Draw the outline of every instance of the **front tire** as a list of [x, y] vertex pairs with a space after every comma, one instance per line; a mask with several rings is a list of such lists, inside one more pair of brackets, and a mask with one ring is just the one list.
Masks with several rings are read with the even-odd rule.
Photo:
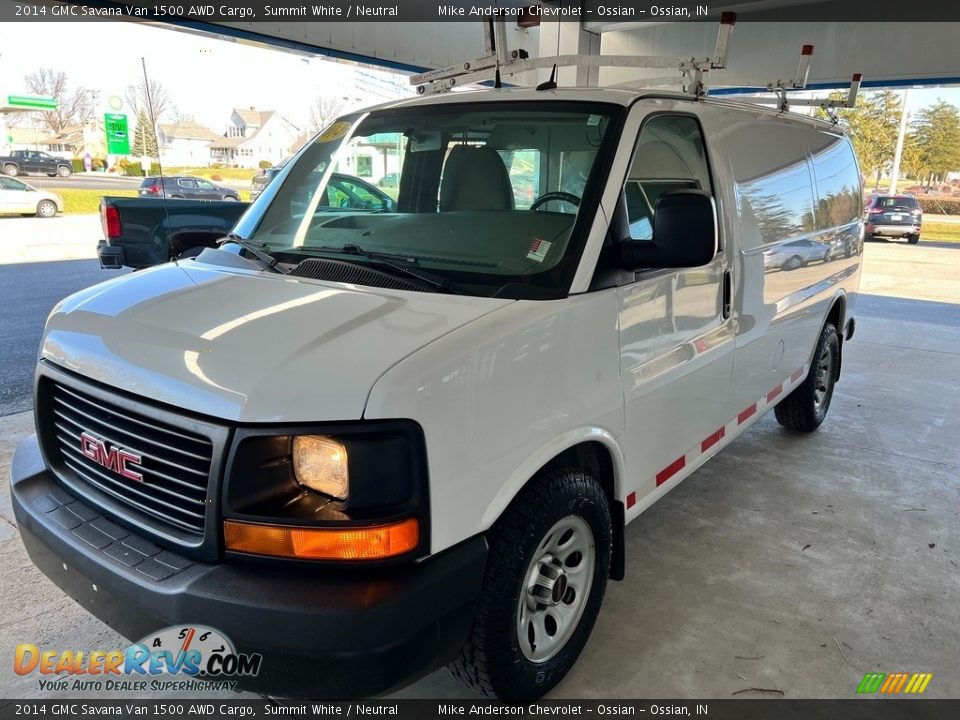
[[18, 169], [15, 165], [9, 164], [3, 167], [3, 173], [8, 176], [13, 177], [18, 176]]
[[37, 217], [46, 218], [51, 218], [56, 216], [57, 212], [57, 206], [53, 201], [47, 200], [43, 200], [38, 204], [36, 213]]
[[64, 178], [69, 177], [72, 173], [72, 169], [68, 167], [64, 166], [58, 166], [56, 173], [58, 177]]
[[840, 354], [840, 345], [836, 329], [833, 324], [827, 322], [824, 326], [818, 341], [811, 367], [803, 383], [775, 407], [775, 417], [782, 426], [795, 431], [808, 433], [817, 429], [825, 419], [831, 400], [838, 373]]
[[466, 685], [487, 696], [512, 700], [527, 700], [541, 697], [565, 677], [586, 644], [601, 606], [609, 574], [612, 550], [611, 516], [605, 493], [593, 477], [577, 468], [559, 468], [544, 472], [522, 491], [489, 532], [490, 549], [473, 628], [458, 658], [449, 666], [453, 674]]

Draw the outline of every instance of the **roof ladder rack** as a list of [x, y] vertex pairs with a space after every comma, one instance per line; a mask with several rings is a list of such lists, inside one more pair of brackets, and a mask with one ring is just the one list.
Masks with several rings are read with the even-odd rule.
[[649, 85], [682, 84], [685, 92], [697, 97], [705, 95], [704, 74], [712, 69], [724, 69], [726, 65], [730, 42], [737, 15], [732, 12], [722, 12], [714, 55], [709, 57], [606, 55], [584, 55], [574, 54], [530, 59], [525, 50], [508, 51], [506, 40], [507, 35], [504, 20], [486, 20], [484, 29], [485, 55], [475, 60], [415, 75], [410, 78], [410, 84], [417, 86], [417, 94], [428, 95], [443, 93], [465, 85], [493, 80], [498, 70], [502, 77], [535, 70], [557, 67], [593, 67], [650, 68], [669, 70], [679, 73], [666, 78], [650, 78], [631, 83]]
[[862, 80], [862, 74], [857, 73], [852, 76], [850, 87], [846, 98], [840, 99], [801, 98], [789, 99], [787, 94], [788, 90], [801, 90], [806, 88], [809, 71], [814, 49], [814, 45], [803, 45], [796, 76], [792, 81], [785, 82], [781, 80], [766, 84], [766, 90], [775, 94], [776, 98], [751, 98], [750, 102], [758, 104], [775, 104], [780, 112], [787, 112], [791, 106], [807, 106], [817, 107], [827, 110], [834, 108], [854, 108]]

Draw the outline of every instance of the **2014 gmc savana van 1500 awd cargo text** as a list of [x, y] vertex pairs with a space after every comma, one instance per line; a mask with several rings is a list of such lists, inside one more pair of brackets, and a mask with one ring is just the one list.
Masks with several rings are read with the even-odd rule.
[[[269, 184], [218, 248], [103, 283], [63, 300], [48, 317], [36, 379], [37, 435], [19, 447], [12, 469], [13, 503], [31, 560], [91, 612], [133, 639], [175, 622], [211, 625], [265, 660], [255, 683], [275, 694], [343, 696], [386, 692], [445, 664], [470, 687], [499, 698], [537, 698], [561, 681], [587, 642], [609, 580], [625, 573], [623, 527], [772, 408], [783, 426], [810, 432], [824, 421], [840, 371], [843, 341], [852, 337], [862, 244], [860, 175], [849, 141], [831, 125], [745, 105], [662, 93], [583, 89], [465, 93], [398, 102], [344, 117], [317, 136]], [[331, 175], [377, 178], [374, 172], [398, 175], [395, 207], [359, 207], [339, 202], [328, 186]]]

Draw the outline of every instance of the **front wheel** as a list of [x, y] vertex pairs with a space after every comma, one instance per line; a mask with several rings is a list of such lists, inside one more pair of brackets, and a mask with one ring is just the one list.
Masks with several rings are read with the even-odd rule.
[[72, 174], [72, 169], [66, 166], [58, 166], [56, 173], [59, 177], [63, 178], [68, 177]]
[[789, 429], [801, 432], [811, 432], [819, 427], [825, 418], [830, 405], [838, 372], [840, 356], [840, 346], [836, 328], [830, 322], [823, 327], [813, 358], [813, 362], [805, 380], [794, 391], [775, 407], [775, 417], [780, 424]]
[[15, 165], [9, 164], [3, 167], [3, 172], [5, 175], [13, 177], [18, 175], [18, 169]]
[[57, 213], [57, 208], [55, 202], [48, 200], [42, 200], [37, 207], [36, 216], [43, 218], [53, 218]]
[[487, 696], [513, 700], [538, 699], [561, 681], [576, 661], [590, 635], [603, 600], [611, 563], [612, 543], [611, 519], [606, 496], [594, 478], [579, 469], [561, 468], [544, 472], [524, 489], [494, 526], [489, 534], [490, 550], [471, 635], [450, 668], [454, 675], [471, 688]]

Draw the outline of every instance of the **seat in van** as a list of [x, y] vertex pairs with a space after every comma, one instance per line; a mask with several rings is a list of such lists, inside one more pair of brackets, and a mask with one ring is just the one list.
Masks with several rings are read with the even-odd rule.
[[498, 152], [492, 148], [463, 145], [458, 145], [452, 148], [445, 163], [440, 191], [440, 211], [513, 210], [513, 192], [507, 170]]

